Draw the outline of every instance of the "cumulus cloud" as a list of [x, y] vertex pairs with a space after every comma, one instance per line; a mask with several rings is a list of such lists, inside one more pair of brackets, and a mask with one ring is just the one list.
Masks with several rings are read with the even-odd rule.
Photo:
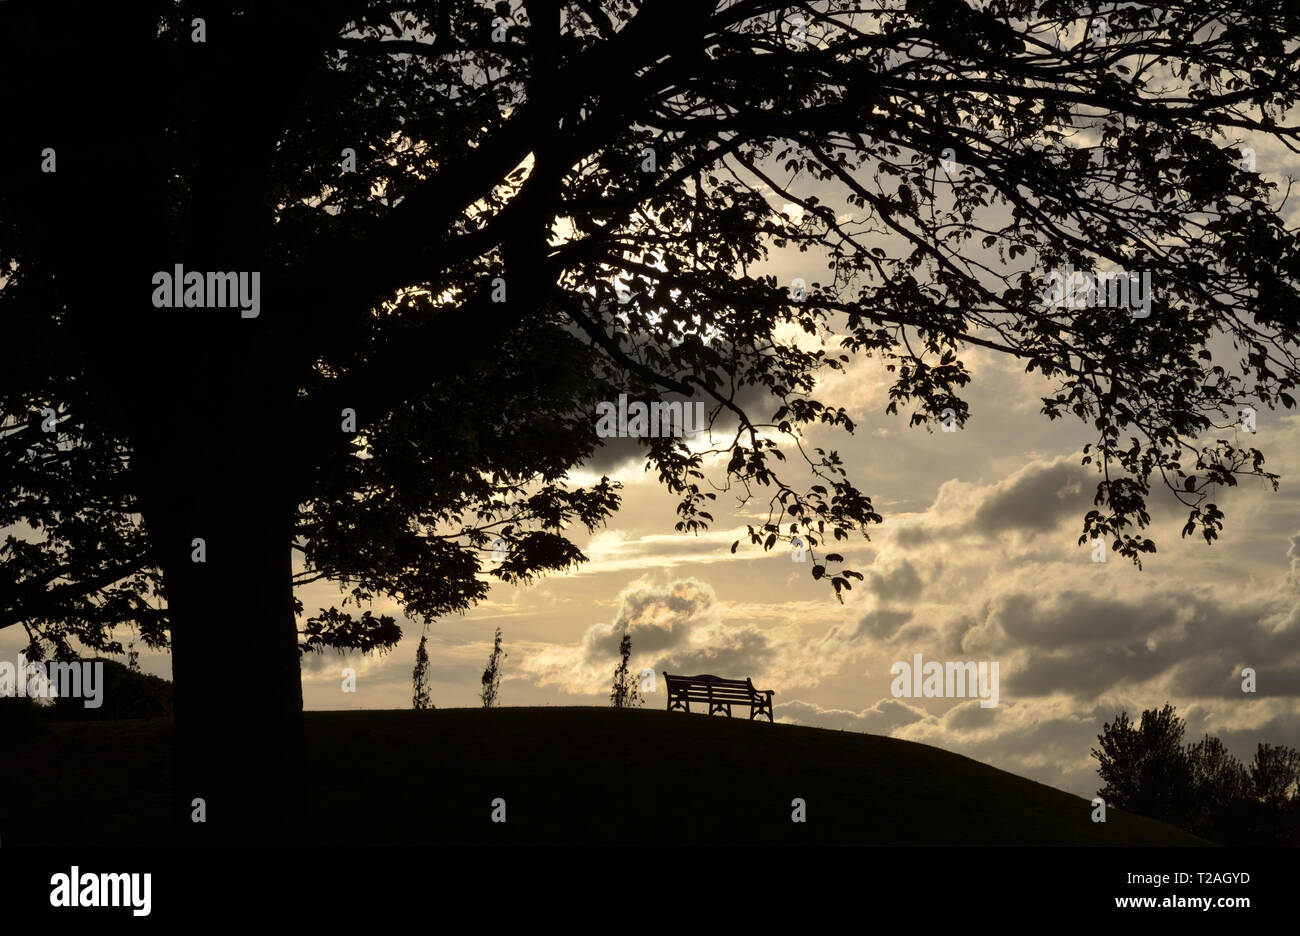
[[575, 645], [548, 644], [527, 652], [519, 667], [541, 686], [553, 685], [575, 694], [599, 692], [608, 688], [624, 630], [632, 636], [631, 668], [695, 675], [709, 673], [729, 678], [751, 677], [760, 688], [777, 690], [790, 686], [812, 686], [838, 670], [854, 654], [850, 642], [835, 625], [819, 638], [808, 640], [796, 622], [761, 625], [727, 619], [711, 585], [694, 578], [679, 579], [665, 585], [640, 580], [626, 587], [618, 597], [617, 611], [610, 623], [590, 626]]
[[993, 536], [1009, 531], [1032, 533], [1050, 531], [1067, 518], [1080, 520], [1091, 506], [1096, 482], [1095, 476], [1089, 477], [1076, 459], [1061, 457], [1049, 462], [1031, 463], [993, 487], [984, 497], [972, 515], [966, 529], [982, 536]]
[[865, 585], [875, 596], [883, 600], [903, 600], [916, 597], [922, 590], [922, 582], [913, 564], [905, 559], [889, 568], [880, 568], [874, 567], [866, 574]]
[[890, 531], [888, 544], [901, 550], [918, 550], [940, 542], [954, 543], [964, 539], [997, 540], [1013, 535], [1025, 540], [1060, 528], [1064, 525], [1077, 526], [1091, 506], [1097, 478], [1082, 467], [1075, 456], [1061, 456], [1047, 461], [1032, 461], [1002, 481], [989, 485], [976, 485], [954, 479], [941, 484], [931, 505], [922, 515], [903, 518]]
[[1267, 691], [1272, 695], [1296, 695], [1300, 684], [1300, 626], [1274, 627], [1276, 613], [1275, 597], [1219, 596], [1211, 590], [1190, 590], [1166, 587], [1154, 592], [1100, 595], [1068, 589], [1041, 596], [1017, 591], [997, 595], [985, 605], [983, 619], [964, 632], [964, 645], [1016, 660], [1002, 671], [1007, 691], [1023, 697], [1068, 693], [1088, 700], [1111, 688], [1161, 679], [1166, 691], [1185, 697], [1240, 697], [1240, 668], [1252, 664], [1271, 675]]
[[869, 612], [861, 618], [852, 637], [866, 636], [876, 640], [887, 640], [892, 637], [911, 619], [913, 612], [907, 609], [896, 610], [882, 607]]
[[774, 708], [778, 721], [793, 724], [887, 735], [898, 729], [926, 718], [924, 711], [894, 699], [882, 699], [874, 705], [860, 711], [854, 711], [821, 707], [815, 703], [798, 700], [776, 704]]

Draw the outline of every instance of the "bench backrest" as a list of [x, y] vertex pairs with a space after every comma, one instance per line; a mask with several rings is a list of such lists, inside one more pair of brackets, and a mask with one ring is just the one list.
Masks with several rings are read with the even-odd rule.
[[747, 701], [759, 695], [749, 679], [739, 680], [726, 679], [708, 674], [693, 676], [671, 675], [665, 672], [664, 676], [670, 694], [701, 701], [710, 699], [714, 701]]

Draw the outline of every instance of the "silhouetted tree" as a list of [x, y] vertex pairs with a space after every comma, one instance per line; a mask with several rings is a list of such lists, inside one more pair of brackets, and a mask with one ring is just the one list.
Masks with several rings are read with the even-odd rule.
[[1239, 760], [1229, 752], [1219, 738], [1206, 734], [1203, 739], [1188, 746], [1186, 750], [1191, 779], [1188, 806], [1183, 811], [1188, 829], [1204, 837], [1230, 845], [1241, 820], [1234, 817], [1241, 811], [1240, 806], [1249, 794], [1249, 775]]
[[614, 678], [610, 697], [614, 708], [639, 707], [643, 702], [635, 675], [629, 671], [629, 662], [631, 650], [631, 635], [625, 627], [620, 642], [620, 661], [614, 672]]
[[422, 635], [417, 648], [416, 661], [413, 674], [414, 689], [413, 694], [413, 708], [417, 710], [425, 710], [431, 708], [430, 692], [427, 677], [429, 665], [429, 659], [426, 647], [427, 635]]
[[1260, 802], [1270, 809], [1279, 810], [1295, 800], [1300, 790], [1300, 751], [1290, 747], [1260, 743], [1249, 769], [1251, 794]]
[[496, 706], [498, 699], [502, 663], [509, 656], [501, 650], [501, 629], [497, 627], [493, 647], [488, 663], [481, 678], [481, 701], [484, 708], [491, 708]]
[[1112, 723], [1105, 724], [1099, 737], [1100, 747], [1092, 749], [1091, 755], [1098, 760], [1098, 772], [1104, 784], [1098, 793], [1109, 805], [1176, 824], [1186, 822], [1192, 787], [1191, 762], [1181, 743], [1185, 727], [1172, 705], [1167, 704], [1160, 710], [1145, 710], [1138, 725], [1131, 724], [1125, 711]]
[[[799, 446], [805, 428], [853, 430], [853, 416], [818, 390], [854, 357], [879, 356], [894, 376], [888, 407], [916, 424], [966, 420], [964, 352], [974, 346], [1014, 357], [1052, 382], [1042, 412], [1081, 419], [1099, 484], [1080, 539], [1103, 538], [1134, 562], [1156, 547], [1144, 534], [1151, 485], [1165, 483], [1189, 512], [1185, 532], [1216, 538], [1223, 516], [1209, 493], [1247, 474], [1275, 482], [1258, 451], [1215, 436], [1244, 406], [1293, 406], [1300, 255], [1283, 200], [1243, 146], [1296, 146], [1295, 4], [1213, 0], [1198, 4], [1126, 3], [1107, 12], [1105, 42], [1091, 39], [1092, 8], [1053, 1], [806, 3], [797, 29], [767, 0], [260, 1], [99, 3], [86, 0], [9, 0], [1, 3], [0, 308], [8, 354], [0, 378], [0, 529], [17, 530], [0, 545], [0, 627], [24, 626], [59, 659], [83, 646], [120, 654], [115, 628], [136, 627], [145, 646], [175, 648], [177, 833], [198, 841], [292, 840], [303, 824], [300, 644], [313, 620], [317, 638], [392, 643], [392, 619], [354, 617], [348, 605], [387, 596], [424, 621], [477, 603], [493, 581], [523, 581], [585, 560], [568, 533], [598, 527], [619, 505], [615, 482], [569, 483], [601, 446], [592, 412], [619, 394], [705, 402], [724, 458], [716, 486], [771, 490], [771, 511], [747, 531], [762, 550], [801, 537], [812, 573], [839, 593], [861, 576], [825, 547], [882, 520], [832, 447]], [[1044, 306], [1042, 275], [1065, 265], [1149, 272], [1155, 293], [1147, 318], [1123, 309]], [[152, 277], [180, 262], [189, 273], [260, 272], [259, 309], [157, 308]], [[712, 522], [705, 454], [669, 437], [639, 440], [690, 534]], [[828, 264], [798, 292], [755, 270], [788, 245]], [[293, 587], [327, 578], [348, 597], [304, 623]], [[256, 660], [235, 699], [228, 689], [230, 655]], [[189, 801], [200, 788], [213, 806], [209, 823], [189, 823]], [[500, 8], [512, 24], [502, 42], [490, 40]], [[206, 16], [206, 42], [191, 42], [192, 16]], [[495, 538], [504, 558], [483, 568]]]

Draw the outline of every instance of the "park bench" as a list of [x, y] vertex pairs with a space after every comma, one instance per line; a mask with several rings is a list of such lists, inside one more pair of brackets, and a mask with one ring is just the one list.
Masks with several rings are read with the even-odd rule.
[[764, 714], [773, 722], [772, 690], [760, 691], [755, 689], [750, 679], [739, 680], [725, 679], [712, 675], [682, 676], [663, 672], [667, 687], [668, 711], [680, 709], [689, 713], [691, 701], [708, 703], [710, 715], [725, 711], [730, 718], [732, 705], [749, 705], [751, 719]]

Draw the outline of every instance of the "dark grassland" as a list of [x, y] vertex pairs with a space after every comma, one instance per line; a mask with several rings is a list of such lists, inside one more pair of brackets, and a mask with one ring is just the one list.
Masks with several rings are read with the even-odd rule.
[[[900, 845], [1192, 845], [1208, 843], [1168, 825], [1111, 809], [1106, 824], [1093, 824], [1089, 801], [928, 745], [863, 734], [660, 711], [583, 707], [307, 712], [306, 717], [313, 837], [320, 844], [661, 843], [822, 843]], [[168, 842], [171, 720], [162, 719], [54, 724], [46, 736], [6, 745], [0, 827], [4, 845], [71, 844], [131, 845]], [[791, 823], [792, 798], [807, 801], [807, 823]], [[494, 797], [506, 799], [507, 823], [490, 822]], [[208, 821], [219, 821], [220, 803], [208, 802]]]

